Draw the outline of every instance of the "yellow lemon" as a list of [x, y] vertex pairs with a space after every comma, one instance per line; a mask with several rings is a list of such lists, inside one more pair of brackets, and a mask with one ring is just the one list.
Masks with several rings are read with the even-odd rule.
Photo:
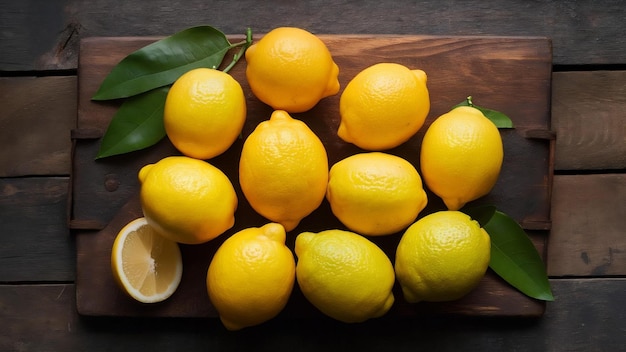
[[334, 164], [330, 170], [326, 197], [330, 204], [333, 214], [349, 229], [363, 235], [369, 235], [373, 236], [393, 234], [404, 229], [414, 222], [418, 215], [425, 207], [427, 203], [427, 196], [422, 187], [421, 178], [414, 166], [401, 157], [381, 152], [367, 152], [350, 156]]
[[245, 54], [247, 63], [246, 76], [251, 89], [256, 97], [276, 110], [283, 110], [293, 113], [307, 111], [317, 104], [322, 98], [336, 94], [339, 90], [338, 68], [325, 44], [315, 35], [303, 29], [291, 27], [279, 27], [264, 35], [259, 41], [248, 48]]
[[487, 270], [490, 259], [490, 238], [484, 229], [467, 215], [458, 211], [441, 211], [425, 216], [409, 227], [403, 235], [397, 247], [395, 262], [395, 272], [405, 298], [409, 302], [428, 301], [447, 301], [459, 299], [471, 291], [477, 286]]
[[170, 297], [176, 290], [181, 280], [183, 267], [181, 253], [177, 243], [161, 236], [148, 224], [145, 218], [139, 218], [132, 221], [122, 228], [116, 237], [112, 248], [111, 261], [112, 272], [116, 283], [130, 296], [141, 303], [151, 303], [160, 302]]
[[428, 127], [422, 142], [420, 160], [421, 172], [427, 187], [443, 200], [449, 210], [457, 210], [463, 207], [466, 203], [479, 198], [489, 193], [497, 181], [501, 169], [503, 158], [503, 144], [498, 128], [476, 108], [470, 107], [458, 107], [439, 117]]
[[407, 141], [422, 127], [430, 109], [429, 93], [426, 85], [427, 77], [424, 71], [416, 69], [412, 70], [402, 65], [394, 63], [380, 63], [369, 67], [358, 73], [347, 85], [340, 98], [340, 113], [341, 119], [337, 134], [343, 140], [366, 150], [379, 151], [393, 148]]
[[392, 290], [395, 280], [393, 266], [386, 254], [375, 244], [364, 237], [355, 233], [341, 230], [328, 230], [317, 233], [305, 232], [296, 236], [295, 251], [298, 258], [296, 269], [297, 282], [305, 298], [323, 313], [337, 320], [348, 323], [355, 323], [382, 316], [388, 312], [394, 302]]
[[141, 206], [148, 223], [163, 236], [179, 243], [192, 244], [204, 243], [218, 236], [234, 225], [234, 214], [238, 203], [237, 196], [231, 182], [223, 172], [214, 166], [204, 161], [184, 156], [170, 156], [162, 159], [156, 163], [144, 166], [139, 172]]
[[286, 234], [284, 229], [280, 224], [270, 223], [258, 228], [248, 228], [236, 233], [227, 239], [218, 249], [209, 265], [206, 281], [207, 288], [210, 299], [218, 312], [221, 320], [226, 328], [230, 330], [238, 330], [243, 328], [260, 324], [273, 318], [280, 313], [286, 304], [291, 293], [295, 280], [295, 261], [291, 250], [285, 246]]
[[189, 71], [177, 79], [169, 90], [164, 107], [164, 126], [168, 137], [174, 146], [182, 153], [190, 157], [201, 159], [209, 159], [221, 154], [231, 146], [241, 133], [246, 117], [246, 105], [244, 93], [240, 85], [232, 76], [219, 70], [204, 68], [197, 68]]
[[328, 160], [326, 150], [320, 139], [308, 127], [304, 122], [294, 119], [285, 111], [279, 110], [273, 112], [269, 120], [260, 123], [244, 142], [239, 165], [239, 181], [244, 195], [254, 210], [271, 221], [281, 223], [287, 231], [293, 230], [301, 220], [319, 207], [324, 198], [328, 177]]

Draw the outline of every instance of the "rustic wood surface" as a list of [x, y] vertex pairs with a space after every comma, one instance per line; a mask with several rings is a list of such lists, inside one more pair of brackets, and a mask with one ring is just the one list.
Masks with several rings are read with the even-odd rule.
[[626, 107], [626, 71], [589, 71], [585, 72], [557, 72], [553, 74], [553, 97], [552, 102], [553, 116], [564, 116], [553, 120], [553, 128], [558, 137], [555, 162], [555, 168], [561, 170], [597, 170], [626, 169], [626, 126], [624, 114]]
[[562, 175], [555, 177], [553, 189], [553, 206], [552, 210], [553, 226], [549, 239], [548, 254], [548, 268], [551, 276], [598, 276], [623, 275], [626, 271], [626, 254], [624, 242], [626, 222], [626, 174], [594, 174], [592, 175]]
[[[4, 331], [0, 336], [0, 349], [4, 351], [207, 351], [245, 351], [252, 350], [275, 351], [341, 351], [352, 350], [379, 351], [391, 348], [402, 351], [428, 350], [461, 351], [557, 351], [579, 352], [623, 350], [625, 310], [614, 308], [622, 304], [626, 283], [624, 279], [603, 280], [599, 279], [560, 279], [551, 281], [557, 303], [548, 305], [545, 315], [539, 320], [462, 319], [454, 321], [440, 318], [400, 320], [381, 319], [355, 325], [346, 325], [327, 319], [278, 319], [253, 329], [228, 333], [217, 320], [158, 319], [154, 318], [128, 319], [85, 318], [68, 308], [75, 304], [74, 286], [70, 284], [16, 285], [0, 286], [0, 300], [14, 303], [3, 308], [2, 320]], [[44, 304], [47, 315], [43, 318], [40, 308]], [[33, 301], [41, 302], [34, 306]]]
[[[254, 1], [172, 2], [111, 1], [29, 0], [0, 2], [0, 163], [0, 327], [0, 351], [219, 350], [245, 350], [260, 345], [269, 350], [344, 350], [350, 347], [359, 349], [515, 351], [620, 351], [626, 344], [626, 319], [623, 301], [626, 294], [626, 249], [624, 196], [626, 115], [624, 107], [626, 60], [623, 19], [626, 15], [626, 8], [620, 0], [563, 2], [457, 1], [338, 2], [283, 2], [258, 4]], [[443, 318], [390, 322], [383, 320], [354, 326], [338, 324], [323, 318], [303, 321], [286, 319], [238, 333], [227, 333], [216, 320], [101, 319], [80, 317], [76, 311], [76, 266], [75, 240], [66, 223], [71, 153], [68, 137], [76, 122], [78, 41], [86, 36], [166, 35], [191, 25], [213, 24], [230, 33], [241, 33], [246, 25], [261, 33], [278, 25], [298, 25], [322, 33], [550, 36], [553, 42], [552, 125], [557, 134], [551, 216], [553, 227], [548, 238], [547, 266], [556, 300], [547, 304], [544, 316], [531, 320], [505, 320], [477, 319], [454, 321]]]
[[67, 174], [70, 163], [70, 130], [75, 127], [76, 123], [75, 119], [77, 99], [76, 90], [76, 78], [71, 76], [41, 78], [31, 77], [0, 78], [0, 100], [3, 106], [3, 114], [0, 120], [0, 141], [5, 148], [0, 149], [0, 177], [6, 177], [28, 175], [62, 175]]
[[68, 231], [65, 218], [69, 183], [67, 177], [29, 177], [27, 178], [0, 178], [0, 224], [2, 239], [2, 246], [0, 246], [0, 282], [7, 283], [13, 282], [44, 281], [72, 281], [75, 276], [75, 246]]
[[[316, 33], [337, 34], [396, 34], [548, 36], [554, 38], [554, 62], [558, 65], [617, 64], [626, 62], [626, 31], [623, 25], [624, 4], [619, 0], [585, 0], [573, 2], [553, 1], [537, 1], [533, 2], [497, 0], [444, 1], [425, 1], [399, 0], [390, 2], [366, 1], [301, 1], [296, 3], [287, 1], [274, 1], [259, 3], [251, 0], [239, 1], [216, 1], [190, 0], [175, 4], [167, 0], [153, 0], [149, 4], [138, 1], [125, 1], [122, 5], [111, 1], [81, 0], [24, 0], [20, 1], [2, 1], [0, 19], [0, 70], [48, 70], [76, 68], [80, 37], [139, 35], [144, 36], [165, 35], [194, 25], [211, 24], [230, 34], [245, 33], [245, 26], [253, 26], [258, 33], [266, 32], [278, 25], [303, 26]], [[37, 30], [31, 30], [32, 23], [37, 23]]]

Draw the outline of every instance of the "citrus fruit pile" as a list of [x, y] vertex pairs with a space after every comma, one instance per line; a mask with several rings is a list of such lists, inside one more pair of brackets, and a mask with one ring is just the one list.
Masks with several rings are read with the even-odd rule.
[[[207, 295], [227, 329], [236, 330], [262, 323], [278, 315], [286, 305], [296, 284], [307, 300], [323, 314], [349, 324], [385, 315], [394, 304], [393, 286], [397, 281], [407, 302], [457, 300], [476, 288], [486, 271], [490, 260], [490, 238], [477, 222], [458, 210], [467, 203], [488, 194], [498, 179], [503, 157], [502, 141], [497, 127], [474, 107], [458, 107], [437, 118], [427, 128], [420, 148], [413, 152], [421, 159], [418, 167], [391, 151], [414, 137], [423, 126], [431, 108], [426, 71], [385, 61], [360, 70], [340, 93], [339, 68], [322, 39], [300, 28], [283, 27], [270, 31], [246, 51], [246, 79], [253, 96], [274, 110], [245, 137], [242, 132], [246, 119], [246, 96], [239, 82], [225, 72], [204, 68], [189, 70], [172, 85], [165, 102], [164, 123], [168, 138], [182, 155], [165, 157], [154, 164], [146, 165], [138, 172], [143, 216], [122, 229], [116, 238], [111, 257], [113, 274], [122, 289], [134, 299], [146, 303], [163, 301], [174, 294], [183, 273], [179, 244], [203, 244], [229, 231], [237, 221], [237, 206], [244, 200], [266, 221], [256, 227], [246, 227], [229, 236], [213, 254], [206, 275]], [[359, 151], [330, 165], [325, 144], [298, 114], [312, 109], [321, 99], [341, 93], [337, 110], [340, 118], [334, 143], [353, 144]], [[325, 202], [342, 226], [318, 232], [293, 230]], [[244, 139], [236, 175], [228, 176], [210, 161], [230, 149], [240, 135]], [[425, 187], [442, 199], [448, 209], [422, 215], [429, 201]], [[374, 236], [398, 236], [396, 253], [386, 253], [374, 242]], [[289, 235], [295, 238], [294, 251], [285, 245]], [[235, 186], [239, 186], [244, 199], [239, 199]]]

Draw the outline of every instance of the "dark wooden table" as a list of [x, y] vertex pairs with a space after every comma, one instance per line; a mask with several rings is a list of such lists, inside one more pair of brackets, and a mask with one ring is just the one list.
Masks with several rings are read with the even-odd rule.
[[[324, 1], [263, 3], [255, 1], [144, 1], [2, 0], [0, 4], [0, 269], [0, 351], [211, 350], [318, 350], [355, 348], [373, 350], [616, 351], [626, 348], [626, 152], [626, 4], [619, 0], [547, 1]], [[291, 25], [326, 34], [406, 34], [542, 36], [553, 39], [552, 129], [556, 134], [551, 219], [546, 265], [556, 300], [547, 304], [545, 313], [540, 319], [456, 319], [436, 317], [370, 321], [364, 324], [350, 325], [315, 319], [274, 320], [262, 326], [234, 333], [226, 331], [216, 319], [123, 319], [82, 317], [76, 312], [76, 251], [74, 237], [67, 224], [67, 204], [72, 162], [70, 131], [75, 128], [77, 113], [77, 70], [80, 38], [96, 36], [163, 36], [200, 23], [212, 25], [227, 33], [240, 34], [249, 26], [259, 34], [278, 26]]]

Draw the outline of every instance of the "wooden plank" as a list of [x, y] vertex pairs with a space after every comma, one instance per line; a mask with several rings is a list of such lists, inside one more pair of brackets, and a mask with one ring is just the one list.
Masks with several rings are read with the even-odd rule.
[[[0, 4], [0, 63], [0, 71], [31, 71], [37, 69], [67, 68], [76, 64], [77, 52], [72, 51], [72, 47], [78, 44], [68, 42], [68, 34], [64, 34], [63, 28], [68, 26], [66, 22], [72, 22], [68, 17], [69, 13], [64, 13], [65, 1], [60, 0], [40, 1], [33, 0], [24, 2], [4, 1]], [[33, 26], [38, 27], [36, 31], [32, 30]]]
[[555, 154], [555, 169], [562, 170], [581, 170], [600, 169], [605, 170], [626, 169], [626, 71], [592, 71], [588, 72], [554, 72], [553, 77], [552, 116], [553, 129], [557, 135]]
[[547, 268], [550, 276], [601, 276], [626, 275], [626, 237], [624, 231], [626, 224], [626, 174], [600, 174], [596, 175], [558, 175], [554, 177], [552, 214], [553, 226], [549, 239]]
[[72, 281], [75, 277], [75, 247], [66, 224], [66, 214], [68, 183], [68, 177], [48, 177], [44, 178], [0, 178], [0, 234], [3, 240], [0, 250], [0, 282], [51, 281]]
[[[569, 275], [573, 276], [624, 275], [626, 268], [624, 254], [626, 247], [622, 231], [626, 212], [623, 205], [626, 176], [619, 174], [607, 175], [556, 175], [554, 184], [552, 214], [553, 226], [549, 240], [547, 260], [548, 274], [553, 277]], [[75, 270], [73, 261], [66, 259], [74, 256], [74, 247], [65, 230], [64, 215], [67, 180], [62, 178], [41, 178], [37, 179], [0, 179], [2, 192], [0, 198], [0, 221], [3, 236], [16, 238], [0, 249], [0, 281], [73, 280]], [[32, 237], [24, 238], [23, 233], [32, 233]]]
[[[470, 94], [487, 106], [509, 113], [517, 128], [502, 131], [506, 156], [499, 182], [484, 202], [495, 204], [530, 229], [549, 229], [551, 161], [551, 143], [547, 140], [526, 138], [528, 130], [549, 130], [549, 103], [551, 68], [550, 42], [545, 38], [404, 36], [320, 35], [327, 44], [340, 68], [339, 80], [343, 88], [357, 72], [374, 63], [390, 60], [427, 71], [432, 104], [427, 124]], [[110, 249], [114, 237], [124, 224], [141, 215], [137, 194], [138, 189], [137, 172], [144, 165], [176, 152], [167, 140], [152, 148], [130, 154], [94, 161], [99, 140], [89, 139], [77, 142], [74, 157], [72, 222], [102, 224], [93, 231], [77, 231], [77, 305], [80, 313], [86, 315], [196, 317], [215, 316], [215, 311], [207, 297], [204, 283], [209, 259], [223, 239], [242, 228], [261, 225], [268, 222], [254, 212], [244, 198], [240, 197], [235, 226], [220, 238], [203, 245], [182, 247], [185, 269], [181, 285], [175, 295], [161, 305], [148, 307], [136, 303], [124, 296], [112, 280], [109, 267]], [[152, 42], [155, 38], [93, 38], [82, 40], [79, 76], [78, 128], [103, 133], [119, 103], [96, 103], [90, 99], [112, 66], [131, 51]], [[524, 297], [490, 272], [474, 294], [451, 304], [410, 306], [402, 303], [402, 295], [398, 293], [393, 316], [433, 313], [477, 315], [537, 316], [543, 313], [544, 304]], [[339, 120], [337, 95], [324, 100], [309, 112], [293, 116], [306, 122], [325, 144], [331, 164], [361, 150], [340, 140], [335, 133]], [[247, 97], [248, 116], [243, 133], [244, 139], [272, 110], [252, 96], [245, 78], [245, 61], [230, 72], [241, 84]], [[330, 227], [343, 228], [325, 202], [294, 231], [319, 231]], [[209, 161], [235, 180], [238, 172], [238, 162], [243, 140], [239, 140], [224, 154]], [[423, 129], [412, 140], [390, 152], [401, 156], [417, 166]], [[305, 316], [311, 313], [311, 306], [295, 292], [286, 314]], [[401, 233], [375, 240], [392, 258]], [[442, 202], [432, 194], [424, 214], [444, 208]], [[544, 253], [545, 232], [534, 237], [539, 250]], [[292, 249], [294, 236], [289, 236], [288, 244]], [[110, 189], [102, 185], [114, 185]]]
[[76, 326], [79, 322], [71, 305], [74, 298], [73, 285], [59, 284], [55, 285], [0, 285], [0, 320], [3, 327], [0, 337], [0, 350], [7, 351], [33, 351], [76, 350], [71, 347], [72, 333], [76, 333]]
[[[0, 70], [23, 71], [47, 69], [72, 69], [77, 67], [78, 51], [78, 39], [93, 36], [131, 36], [168, 35], [188, 27], [204, 24], [210, 24], [229, 34], [243, 33], [248, 25], [257, 33], [266, 32], [277, 26], [276, 16], [280, 18], [279, 24], [303, 27], [317, 33], [352, 34], [506, 35], [523, 36], [547, 36], [554, 39], [554, 63], [558, 65], [611, 64], [626, 63], [626, 28], [621, 25], [626, 15], [626, 7], [618, 0], [588, 0], [572, 2], [548, 1], [530, 3], [501, 0], [484, 0], [435, 2], [396, 1], [391, 3], [376, 1], [336, 1], [322, 5], [308, 2], [295, 2], [288, 5], [250, 0], [212, 4], [199, 0], [191, 0], [173, 10], [169, 0], [153, 0], [148, 11], [143, 1], [125, 1], [122, 7], [114, 1], [97, 1], [57, 0], [53, 1], [23, 0], [3, 2], [0, 20]], [[31, 23], [37, 23], [38, 31], [31, 30]]]
[[550, 280], [557, 300], [548, 304], [546, 313], [542, 318], [530, 320], [474, 319], [426, 319], [419, 317], [396, 320], [381, 318], [358, 324], [344, 324], [324, 318], [292, 319], [281, 316], [262, 325], [235, 332], [227, 332], [216, 319], [127, 319], [87, 318], [78, 316], [74, 310], [75, 298], [73, 285], [0, 285], [0, 351], [73, 351], [148, 350], [253, 350], [260, 346], [275, 351], [297, 351], [344, 350], [348, 347], [364, 351], [384, 349], [402, 350], [485, 351], [621, 351], [626, 343], [626, 310], [614, 308], [623, 306], [623, 294], [626, 290], [626, 279], [560, 279]]
[[[553, 72], [552, 109], [552, 129], [557, 132], [555, 164], [556, 170], [626, 169], [626, 117], [624, 113], [626, 107], [626, 71], [590, 71], [586, 72]], [[76, 96], [76, 76], [55, 77], [0, 78], [0, 99], [5, 102], [5, 114], [0, 121], [0, 176], [45, 175], [69, 174], [70, 162], [70, 129], [74, 127]]]
[[71, 149], [70, 130], [75, 126], [77, 97], [76, 76], [58, 77], [26, 77], [0, 78], [0, 99], [3, 103], [3, 112], [0, 118], [0, 177], [43, 175], [69, 175], [71, 163]]
[[[553, 72], [552, 109], [552, 127], [557, 133], [555, 165], [556, 170], [626, 169], [626, 117], [624, 113], [626, 109], [626, 71], [590, 71], [586, 72]], [[76, 76], [55, 77], [0, 78], [0, 99], [5, 102], [5, 114], [0, 121], [0, 176], [48, 175], [69, 174], [70, 162], [70, 129], [74, 127], [76, 96]]]

